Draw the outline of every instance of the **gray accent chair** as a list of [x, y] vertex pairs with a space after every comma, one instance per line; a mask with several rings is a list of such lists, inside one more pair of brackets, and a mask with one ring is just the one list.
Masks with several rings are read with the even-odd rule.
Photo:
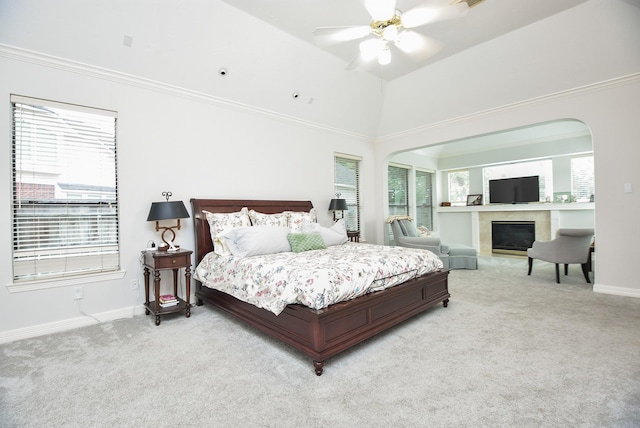
[[462, 245], [448, 245], [442, 244], [440, 238], [434, 237], [421, 237], [413, 222], [409, 219], [394, 219], [390, 224], [396, 246], [411, 248], [426, 249], [433, 252], [442, 260], [444, 269], [477, 269], [477, 251], [470, 247]]
[[589, 276], [589, 268], [590, 248], [594, 235], [594, 229], [586, 228], [584, 229], [558, 229], [556, 235], [555, 239], [547, 241], [534, 241], [531, 248], [527, 249], [528, 263], [528, 275], [531, 275], [533, 259], [538, 259], [555, 264], [556, 282], [560, 283], [559, 265], [564, 263], [564, 274], [568, 275], [568, 264], [580, 264], [587, 283], [591, 283]]

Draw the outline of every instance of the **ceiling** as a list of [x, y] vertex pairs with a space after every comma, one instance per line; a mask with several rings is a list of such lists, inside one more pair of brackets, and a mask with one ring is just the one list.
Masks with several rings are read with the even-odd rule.
[[[467, 10], [463, 16], [418, 27], [413, 30], [440, 43], [441, 49], [430, 57], [409, 56], [392, 46], [392, 63], [383, 67], [375, 61], [360, 65], [356, 70], [370, 73], [386, 81], [390, 81], [474, 46], [505, 34], [583, 3], [588, 0], [484, 0]], [[318, 27], [349, 26], [369, 25], [370, 17], [364, 6], [364, 0], [277, 0], [273, 1], [257, 0], [222, 0], [229, 5], [257, 18], [342, 59], [346, 68], [357, 56], [361, 39], [327, 46], [318, 46], [314, 40], [313, 30]], [[450, 7], [451, 0], [397, 0], [396, 9], [405, 12], [419, 6]]]

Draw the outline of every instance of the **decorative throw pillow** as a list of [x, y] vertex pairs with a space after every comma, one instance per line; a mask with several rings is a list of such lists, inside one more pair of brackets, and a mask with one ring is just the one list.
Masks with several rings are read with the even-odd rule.
[[251, 226], [247, 208], [243, 207], [240, 212], [228, 213], [212, 213], [207, 211], [203, 211], [205, 214], [210, 227], [210, 231], [215, 253], [221, 255], [230, 255], [231, 253], [221, 236], [225, 233], [234, 228]]
[[285, 226], [251, 226], [232, 229], [223, 235], [227, 247], [235, 257], [245, 257], [257, 255], [278, 253], [291, 251], [291, 247], [288, 240], [289, 228]]
[[292, 233], [298, 233], [302, 231], [302, 222], [317, 223], [317, 212], [315, 208], [311, 208], [309, 212], [298, 212], [286, 211], [289, 217], [289, 222], [288, 226], [290, 227]]
[[289, 216], [287, 212], [272, 214], [266, 214], [258, 212], [254, 210], [249, 210], [249, 215], [251, 222], [253, 226], [281, 226], [288, 227]]
[[326, 246], [320, 234], [318, 233], [290, 233], [286, 236], [291, 246], [292, 251], [297, 253], [298, 252], [321, 249], [325, 249]]
[[346, 225], [343, 219], [339, 219], [331, 228], [324, 227], [317, 223], [310, 223], [306, 221], [302, 223], [302, 233], [308, 233], [314, 232], [320, 234], [326, 246], [340, 245], [346, 243], [348, 239], [346, 231]]

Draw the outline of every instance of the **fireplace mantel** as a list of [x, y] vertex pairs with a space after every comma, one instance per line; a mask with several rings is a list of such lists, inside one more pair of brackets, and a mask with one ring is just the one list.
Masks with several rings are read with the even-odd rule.
[[504, 211], [559, 211], [582, 210], [595, 210], [595, 203], [589, 202], [583, 203], [539, 203], [517, 204], [492, 204], [477, 206], [462, 206], [438, 207], [437, 212], [439, 213], [452, 212], [481, 212]]
[[[541, 203], [533, 203], [531, 204], [494, 204], [478, 206], [464, 206], [442, 207], [437, 208], [440, 227], [440, 236], [447, 242], [458, 242], [470, 245], [478, 250], [480, 255], [491, 255], [491, 221], [536, 221], [536, 240], [550, 240], [559, 227], [594, 227], [594, 215], [595, 203], [567, 203], [563, 204]], [[465, 235], [461, 236], [462, 231], [466, 231]]]

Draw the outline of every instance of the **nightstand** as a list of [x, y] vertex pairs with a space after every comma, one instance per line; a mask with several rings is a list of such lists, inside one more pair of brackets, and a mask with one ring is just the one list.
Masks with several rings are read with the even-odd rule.
[[360, 232], [358, 231], [347, 231], [347, 235], [350, 241], [353, 242], [359, 242]]
[[[160, 315], [178, 312], [184, 310], [187, 318], [190, 317], [190, 301], [191, 257], [193, 250], [178, 249], [180, 250], [172, 252], [164, 251], [143, 251], [144, 259], [143, 263], [144, 267], [145, 295], [145, 311], [146, 315], [153, 314], [155, 317], [155, 324], [160, 325]], [[178, 299], [178, 304], [166, 307], [162, 307], [159, 300], [160, 292], [160, 272], [163, 270], [173, 270], [173, 294]], [[180, 268], [185, 268], [185, 274], [186, 294], [184, 298], [180, 298], [178, 292], [178, 272]], [[150, 271], [154, 271], [154, 291], [155, 301], [150, 301], [150, 294], [149, 283]]]

